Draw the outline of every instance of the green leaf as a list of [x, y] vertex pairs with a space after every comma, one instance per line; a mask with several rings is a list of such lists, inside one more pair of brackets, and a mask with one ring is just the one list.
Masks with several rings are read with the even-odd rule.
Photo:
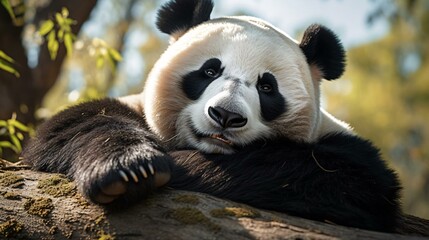
[[16, 136], [17, 136], [20, 141], [22, 141], [24, 139], [24, 135], [20, 132], [17, 132]]
[[18, 153], [22, 151], [22, 146], [20, 142], [20, 141], [16, 135], [11, 135], [10, 138], [12, 143], [13, 143], [17, 150], [17, 154]]
[[15, 150], [17, 150], [15, 146], [11, 144], [13, 143], [6, 141], [0, 141], [0, 147], [3, 148], [10, 148], [16, 152]]
[[54, 26], [54, 22], [51, 20], [46, 20], [48, 21], [44, 21], [41, 25], [39, 29], [39, 34], [43, 36], [47, 34], [52, 30]]
[[4, 70], [5, 71], [13, 74], [17, 77], [21, 76], [20, 75], [19, 72], [12, 67], [9, 63], [5, 62], [0, 59], [0, 69]]
[[56, 57], [59, 46], [59, 44], [55, 37], [55, 31], [51, 31], [48, 36], [48, 42], [47, 46], [50, 53], [50, 56], [53, 61]]
[[8, 127], [8, 131], [10, 135], [14, 135], [16, 131], [14, 126], [9, 124], [8, 123], [7, 129]]
[[70, 25], [74, 25], [78, 22], [75, 20], [70, 18], [66, 18], [64, 19], [66, 24]]
[[59, 48], [59, 44], [58, 41], [55, 41], [53, 44], [52, 48], [50, 49], [51, 57], [53, 60], [56, 59], [57, 53]]
[[1, 0], [2, 5], [3, 5], [11, 17], [14, 22], [16, 18], [12, 8], [8, 0]]
[[63, 16], [59, 13], [56, 13], [55, 16], [57, 23], [61, 26], [63, 25], [65, 21], [64, 20]]
[[4, 52], [0, 50], [0, 59], [3, 59], [11, 63], [12, 63], [16, 62], [9, 56]]
[[7, 148], [11, 149], [15, 152], [17, 153], [19, 152], [17, 148], [10, 142], [6, 141], [0, 141], [0, 148]]
[[0, 127], [6, 127], [7, 125], [7, 121], [3, 120], [0, 120]]
[[67, 8], [63, 7], [61, 13], [64, 18], [67, 18], [69, 14], [69, 12]]
[[59, 29], [57, 33], [57, 37], [59, 40], [63, 40], [64, 35], [64, 31], [65, 30], [61, 29], [60, 30]]
[[113, 59], [118, 62], [121, 61], [122, 61], [122, 57], [120, 53], [114, 49], [113, 48], [109, 48], [108, 50], [109, 54], [111, 57]]
[[12, 119], [8, 120], [9, 125], [11, 125], [17, 128], [22, 131], [27, 132], [29, 132], [29, 127], [26, 126], [22, 123], [15, 119]]
[[98, 56], [96, 62], [96, 64], [97, 68], [101, 68], [104, 64], [104, 58], [102, 56]]
[[72, 34], [70, 33], [66, 33], [64, 37], [64, 43], [66, 48], [67, 54], [67, 56], [71, 57], [73, 50], [73, 45]]

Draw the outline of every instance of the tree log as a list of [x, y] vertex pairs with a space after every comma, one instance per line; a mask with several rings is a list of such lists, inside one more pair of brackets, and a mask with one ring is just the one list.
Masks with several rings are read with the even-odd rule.
[[204, 194], [167, 189], [162, 190], [138, 204], [122, 210], [110, 211], [96, 205], [89, 203], [76, 192], [74, 184], [61, 175], [37, 172], [14, 166], [2, 166], [0, 161], [0, 201], [0, 238], [29, 239], [171, 239], [333, 239], [341, 238], [352, 239], [422, 239], [429, 235], [429, 221], [411, 216], [404, 216], [398, 229], [398, 233], [392, 234], [375, 232], [351, 228], [289, 216], [285, 214], [257, 209], [244, 205]]

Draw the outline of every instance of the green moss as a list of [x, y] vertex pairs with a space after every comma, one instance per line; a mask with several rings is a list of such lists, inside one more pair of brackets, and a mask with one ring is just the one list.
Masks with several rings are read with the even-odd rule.
[[49, 194], [55, 197], [70, 196], [74, 195], [76, 193], [76, 189], [74, 183], [71, 182], [66, 178], [62, 175], [58, 174], [45, 179], [39, 181], [38, 186], [37, 186], [41, 191], [43, 193]]
[[12, 237], [18, 233], [23, 229], [23, 224], [20, 223], [13, 219], [11, 220], [10, 220], [0, 224], [0, 237], [4, 237], [7, 238]]
[[97, 239], [102, 240], [112, 240], [116, 239], [111, 235], [106, 233], [103, 232], [105, 231], [101, 231], [99, 234], [99, 238]]
[[24, 204], [24, 209], [30, 214], [39, 216], [44, 218], [45, 217], [52, 211], [54, 207], [52, 203], [52, 200], [48, 198], [39, 198], [35, 199], [33, 198], [29, 198]]
[[104, 215], [101, 215], [97, 217], [94, 222], [95, 222], [95, 224], [99, 225], [101, 223], [106, 219]]
[[210, 230], [216, 232], [220, 230], [220, 226], [210, 221], [210, 219], [205, 216], [202, 212], [197, 209], [193, 208], [185, 207], [187, 208], [179, 208], [171, 210], [169, 214], [170, 217], [182, 223], [187, 225], [191, 225], [200, 224], [206, 227]]
[[251, 218], [255, 218], [260, 216], [260, 213], [254, 210], [248, 208], [236, 207], [224, 207], [226, 208], [216, 209], [210, 211], [210, 215], [217, 218], [223, 218], [231, 216], [231, 217], [235, 217], [239, 218], [244, 217]]
[[181, 203], [185, 203], [195, 205], [199, 204], [200, 202], [199, 198], [193, 195], [178, 195], [172, 199], [173, 201]]
[[24, 179], [23, 177], [11, 172], [7, 172], [0, 174], [0, 186], [16, 188], [19, 188], [23, 186], [24, 184]]
[[20, 200], [21, 198], [21, 196], [20, 195], [13, 192], [5, 192], [3, 195], [4, 198], [11, 200]]

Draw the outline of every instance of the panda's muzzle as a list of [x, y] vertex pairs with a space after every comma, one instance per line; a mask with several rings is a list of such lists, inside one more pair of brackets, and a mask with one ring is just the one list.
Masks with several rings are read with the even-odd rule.
[[224, 129], [229, 128], [239, 128], [245, 126], [247, 123], [247, 118], [245, 118], [241, 115], [240, 114], [229, 111], [221, 107], [217, 106], [215, 107], [209, 107], [208, 109], [208, 113], [211, 119], [213, 119], [218, 125]]

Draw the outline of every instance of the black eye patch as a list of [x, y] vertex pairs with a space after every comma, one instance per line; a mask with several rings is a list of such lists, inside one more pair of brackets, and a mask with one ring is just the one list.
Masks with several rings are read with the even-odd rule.
[[203, 93], [210, 83], [222, 75], [224, 68], [221, 68], [222, 63], [218, 58], [213, 58], [208, 60], [197, 70], [191, 72], [187, 74], [183, 77], [182, 85], [182, 89], [185, 93], [188, 98], [192, 100], [197, 100]]
[[279, 91], [278, 84], [276, 78], [270, 73], [264, 73], [262, 76], [258, 77], [258, 81], [256, 85], [258, 91], [261, 109], [262, 117], [267, 121], [273, 120], [279, 116], [283, 113], [287, 111], [287, 107], [285, 99]]

